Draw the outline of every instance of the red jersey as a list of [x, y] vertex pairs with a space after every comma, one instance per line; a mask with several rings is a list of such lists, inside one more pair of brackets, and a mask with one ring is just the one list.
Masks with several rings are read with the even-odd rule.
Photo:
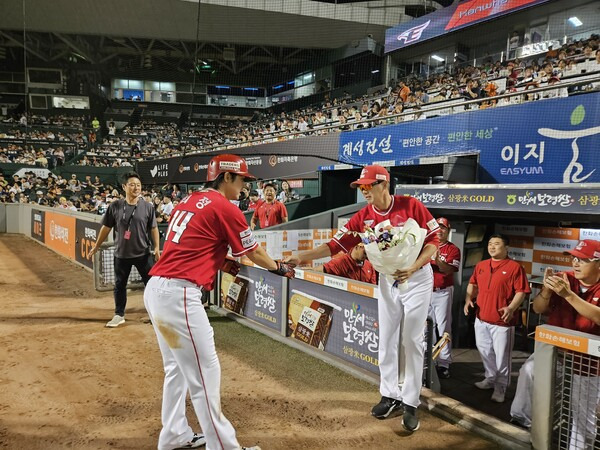
[[239, 209], [216, 190], [209, 189], [191, 194], [181, 201], [173, 211], [165, 239], [162, 256], [150, 271], [150, 275], [188, 280], [208, 290], [212, 290], [215, 277], [223, 262], [230, 246], [234, 258], [256, 249], [258, 245], [249, 227], [243, 214]]
[[[460, 267], [460, 261], [461, 257], [459, 248], [451, 242], [447, 242], [438, 246], [439, 259], [453, 267], [457, 272]], [[453, 286], [454, 284], [453, 273], [445, 274], [441, 272], [434, 258], [431, 262], [434, 276], [434, 288], [441, 289]]]
[[376, 272], [370, 262], [366, 260], [360, 265], [352, 258], [350, 254], [347, 253], [342, 256], [331, 260], [323, 266], [323, 271], [326, 273], [368, 283], [377, 284], [377, 277]]
[[253, 217], [253, 219], [257, 217], [259, 221], [260, 227], [262, 229], [283, 223], [283, 219], [288, 217], [287, 210], [283, 204], [276, 199], [272, 204], [265, 201], [260, 202], [256, 208]]
[[254, 211], [262, 202], [263, 201], [259, 199], [257, 202], [250, 201], [247, 208], [247, 211]]
[[[600, 335], [600, 327], [590, 320], [580, 315], [568, 301], [554, 293], [552, 293], [549, 304], [550, 310], [547, 324], [596, 335]], [[600, 295], [600, 282], [590, 287], [584, 286], [575, 277], [572, 271], [566, 273], [571, 289], [574, 293], [587, 302], [599, 307]]]
[[508, 306], [511, 302], [516, 294], [520, 292], [527, 293], [531, 292], [525, 271], [517, 262], [509, 258], [507, 258], [494, 264], [492, 259], [482, 261], [477, 264], [468, 283], [478, 286], [477, 305], [477, 317], [482, 321], [501, 326], [513, 326], [517, 324], [518, 320], [517, 314], [513, 314], [511, 321], [507, 323], [502, 320], [498, 309]]
[[424, 245], [428, 244], [439, 245], [439, 239], [437, 235], [439, 225], [424, 205], [414, 197], [393, 195], [390, 207], [385, 211], [380, 211], [372, 205], [368, 205], [356, 213], [344, 227], [340, 228], [332, 240], [326, 244], [331, 248], [331, 254], [333, 255], [343, 251], [347, 253], [357, 244], [362, 241], [360, 237], [347, 231], [364, 232], [365, 224], [372, 228], [379, 223], [389, 219], [392, 226], [398, 227], [403, 225], [410, 218], [416, 221], [420, 227], [426, 229], [427, 233], [424, 241]]

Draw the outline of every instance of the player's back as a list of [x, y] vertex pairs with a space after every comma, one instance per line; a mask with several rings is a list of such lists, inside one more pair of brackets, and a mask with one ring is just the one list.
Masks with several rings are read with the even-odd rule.
[[226, 256], [228, 245], [228, 233], [224, 232], [228, 221], [241, 212], [220, 193], [214, 190], [210, 189], [191, 194], [182, 200], [172, 212], [168, 228], [166, 233], [162, 256], [151, 270], [150, 275], [171, 278], [186, 279], [206, 288], [211, 288], [217, 272]]

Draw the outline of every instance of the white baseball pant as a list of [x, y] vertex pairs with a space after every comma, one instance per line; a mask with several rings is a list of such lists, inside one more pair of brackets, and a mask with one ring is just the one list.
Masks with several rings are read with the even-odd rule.
[[510, 380], [511, 367], [515, 328], [496, 325], [485, 322], [476, 318], [475, 323], [475, 329], [476, 345], [482, 359], [485, 371], [485, 378], [498, 386], [508, 387]]
[[152, 277], [147, 284], [144, 294], [144, 302], [154, 328], [162, 355], [165, 374], [163, 390], [162, 417], [162, 429], [159, 437], [158, 450], [171, 450], [192, 439], [194, 433], [187, 422], [185, 402], [188, 390], [195, 411], [206, 439], [206, 450], [235, 450], [240, 449], [234, 428], [221, 412], [220, 395], [221, 370], [215, 347], [212, 329], [202, 303], [202, 289], [190, 282], [183, 280]]
[[[442, 337], [445, 331], [451, 336], [452, 320], [452, 314], [453, 288], [452, 286], [432, 292], [431, 304], [429, 310], [429, 315], [434, 321], [439, 336]], [[451, 341], [443, 347], [437, 360], [437, 365], [440, 367], [449, 368], [452, 361], [451, 354]]]
[[598, 413], [597, 409], [600, 403], [600, 377], [592, 376], [584, 376], [573, 374], [571, 392], [571, 433], [569, 441], [569, 450], [581, 450], [594, 448], [597, 430]]
[[532, 413], [532, 408], [534, 365], [534, 353], [524, 362], [520, 369], [514, 400], [511, 405], [510, 413], [511, 417], [516, 418], [522, 425], [529, 427], [531, 426]]
[[[430, 303], [433, 286], [433, 273], [430, 265], [426, 265], [414, 273], [408, 280], [406, 289], [393, 287], [393, 283], [389, 282], [385, 275], [380, 275], [379, 280], [378, 312], [379, 320], [379, 349], [380, 391], [381, 395], [390, 398], [401, 400], [407, 405], [417, 407], [420, 403], [419, 399], [422, 383], [424, 356], [423, 335]], [[399, 342], [401, 329], [405, 363], [402, 390], [399, 386]]]

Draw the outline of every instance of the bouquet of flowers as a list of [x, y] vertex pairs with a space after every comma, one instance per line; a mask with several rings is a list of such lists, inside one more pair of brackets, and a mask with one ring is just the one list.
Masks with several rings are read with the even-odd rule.
[[[426, 233], [426, 230], [422, 229], [415, 220], [410, 219], [401, 227], [393, 227], [388, 219], [376, 225], [373, 229], [367, 226], [364, 233], [359, 233], [365, 246], [365, 249], [369, 260], [373, 266], [381, 275], [386, 275], [391, 284], [395, 282], [392, 276], [396, 271], [411, 266], [416, 260], [421, 251]], [[401, 289], [406, 289], [406, 282], [397, 285]]]

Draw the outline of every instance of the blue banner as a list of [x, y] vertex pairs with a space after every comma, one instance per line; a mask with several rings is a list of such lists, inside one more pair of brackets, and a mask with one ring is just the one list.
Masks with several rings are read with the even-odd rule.
[[462, 2], [456, 2], [448, 7], [396, 26], [386, 31], [385, 48], [386, 53], [428, 40], [444, 34], [498, 17], [525, 8], [547, 2], [552, 0], [471, 0]]
[[600, 93], [592, 93], [567, 98], [540, 100], [521, 105], [500, 107], [386, 126], [340, 134], [339, 161], [347, 164], [364, 165], [379, 163], [392, 166], [411, 165], [420, 158], [469, 153], [479, 153], [480, 183], [600, 183]]

